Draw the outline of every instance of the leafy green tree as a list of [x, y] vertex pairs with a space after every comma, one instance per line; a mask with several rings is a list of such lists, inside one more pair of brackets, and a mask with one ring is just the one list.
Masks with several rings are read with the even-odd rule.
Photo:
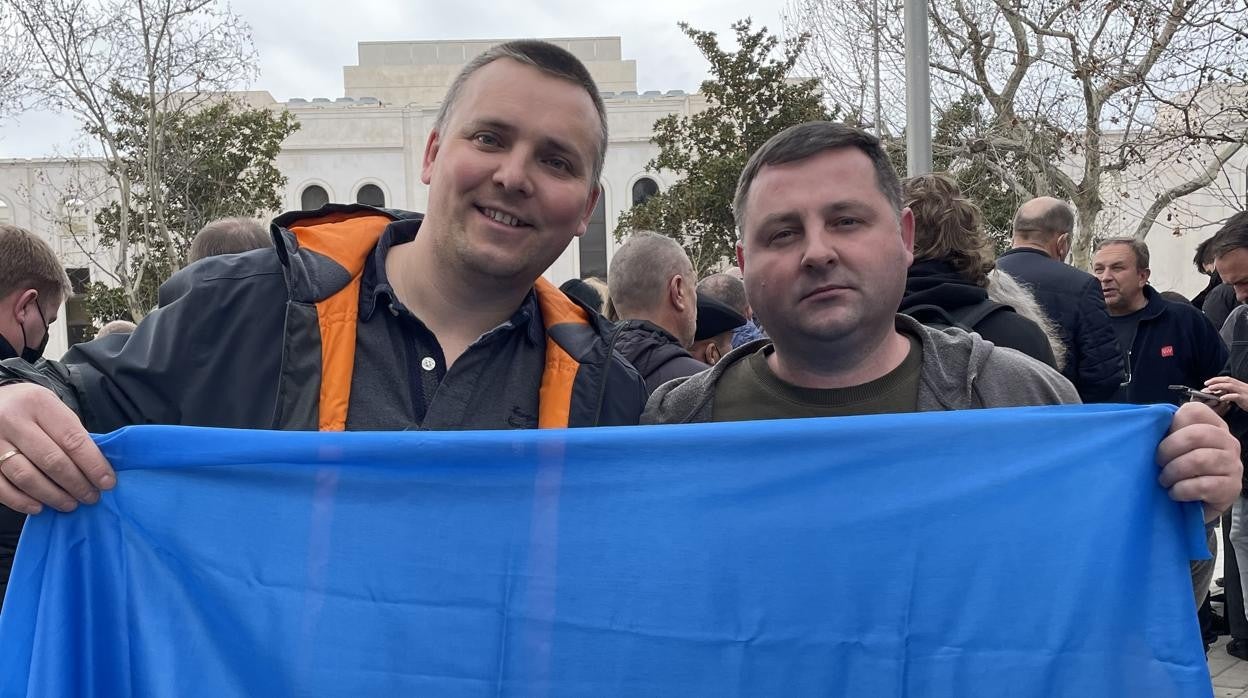
[[634, 230], [649, 229], [673, 237], [682, 243], [700, 274], [717, 268], [733, 255], [736, 236], [731, 204], [737, 180], [749, 156], [769, 138], [789, 126], [813, 120], [834, 118], [826, 108], [816, 80], [793, 80], [790, 73], [804, 47], [805, 35], [783, 43], [764, 27], [754, 31], [749, 18], [732, 24], [738, 46], [735, 52], [721, 49], [716, 33], [695, 29], [685, 23], [679, 24], [710, 64], [711, 78], [700, 85], [707, 108], [690, 116], [671, 114], [656, 121], [652, 141], [661, 151], [648, 165], [648, 170], [667, 170], [680, 176], [673, 185], [621, 216], [615, 234], [618, 240]]
[[[289, 112], [247, 108], [229, 99], [218, 100], [193, 110], [165, 112], [158, 124], [161, 141], [155, 165], [150, 148], [148, 99], [143, 95], [119, 91], [114, 93], [114, 131], [120, 157], [110, 162], [110, 168], [126, 168], [131, 187], [130, 206], [125, 210], [114, 200], [96, 214], [99, 249], [115, 256], [114, 284], [93, 283], [87, 297], [93, 318], [104, 322], [125, 315], [138, 320], [156, 305], [158, 286], [184, 265], [193, 235], [210, 220], [232, 216], [259, 217], [281, 208], [280, 191], [287, 181], [273, 163], [284, 140], [300, 126]], [[159, 173], [157, 181], [147, 181], [148, 173]], [[123, 245], [123, 215], [128, 236]]]

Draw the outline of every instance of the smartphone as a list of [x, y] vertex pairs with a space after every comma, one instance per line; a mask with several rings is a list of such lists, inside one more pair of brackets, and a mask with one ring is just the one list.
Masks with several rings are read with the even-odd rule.
[[1220, 397], [1216, 394], [1204, 392], [1194, 389], [1184, 385], [1170, 385], [1169, 389], [1185, 393], [1190, 398], [1211, 402], [1220, 402]]

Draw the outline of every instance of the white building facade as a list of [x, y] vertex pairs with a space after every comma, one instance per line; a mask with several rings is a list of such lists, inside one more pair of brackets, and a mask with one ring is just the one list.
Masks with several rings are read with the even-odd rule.
[[[465, 62], [504, 40], [475, 41], [362, 42], [358, 45], [359, 65], [344, 66], [344, 96], [278, 101], [265, 91], [238, 94], [250, 106], [289, 110], [302, 127], [289, 137], [275, 163], [288, 181], [282, 196], [284, 210], [314, 209], [328, 202], [370, 204], [422, 212], [427, 202], [427, 187], [419, 180], [424, 148], [443, 96]], [[658, 152], [650, 142], [655, 121], [669, 114], [691, 115], [705, 106], [703, 97], [678, 91], [638, 93], [635, 61], [623, 59], [619, 36], [546, 39], [572, 52], [586, 65], [600, 89], [607, 111], [610, 140], [601, 182], [603, 193], [586, 235], [576, 239], [545, 274], [555, 284], [574, 277], [605, 276], [610, 257], [619, 244], [612, 233], [622, 212], [672, 183], [670, 173], [646, 171], [646, 165]], [[64, 159], [0, 160], [0, 222], [10, 222], [42, 234], [61, 257], [77, 286], [89, 280], [108, 282], [107, 256], [93, 260], [81, 251], [94, 231], [93, 214], [112, 198], [98, 178], [98, 166], [88, 161]], [[80, 301], [71, 300], [60, 314], [71, 321], [54, 325], [46, 356], [58, 357], [81, 336], [81, 327], [90, 323]], [[70, 217], [79, 236], [66, 234]]]
[[[427, 202], [427, 187], [419, 180], [424, 147], [445, 92], [464, 63], [501, 41], [360, 42], [357, 65], [343, 67], [343, 96], [277, 101], [267, 92], [239, 93], [250, 106], [289, 110], [302, 127], [287, 139], [275, 163], [288, 180], [282, 197], [285, 210], [314, 209], [327, 202], [359, 202], [422, 212]], [[617, 244], [613, 233], [622, 212], [672, 183], [672, 173], [645, 171], [658, 149], [650, 143], [655, 122], [668, 114], [691, 115], [706, 107], [703, 96], [678, 91], [638, 93], [635, 61], [622, 58], [620, 37], [548, 38], [583, 60], [599, 86], [607, 109], [610, 139], [601, 182], [603, 193], [587, 234], [575, 240], [545, 274], [556, 284], [573, 277], [604, 276]], [[0, 160], [0, 222], [11, 222], [43, 234], [70, 270], [76, 286], [91, 280], [108, 282], [107, 258], [85, 256], [81, 237], [61, 233], [70, 225], [91, 240], [94, 213], [111, 198], [100, 182], [98, 164], [83, 160], [45, 159], [37, 160]], [[1207, 283], [1190, 262], [1197, 244], [1213, 234], [1217, 222], [1248, 205], [1248, 151], [1246, 147], [1227, 163], [1211, 187], [1188, 196], [1163, 211], [1147, 240], [1152, 250], [1153, 285], [1193, 296]], [[1131, 234], [1139, 218], [1140, 202], [1124, 200], [1114, 192], [1134, 190], [1131, 182], [1147, 181], [1155, 186], [1191, 176], [1183, 165], [1169, 164], [1139, 172], [1127, 172], [1109, 185], [1098, 235]], [[71, 299], [54, 329], [46, 355], [58, 358], [89, 322], [80, 303]]]

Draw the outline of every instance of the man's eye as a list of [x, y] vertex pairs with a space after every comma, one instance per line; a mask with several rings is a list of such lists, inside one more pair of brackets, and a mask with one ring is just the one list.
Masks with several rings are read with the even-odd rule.
[[473, 138], [474, 142], [484, 146], [493, 147], [497, 147], [501, 145], [501, 141], [492, 133], [485, 132], [474, 134]]
[[546, 161], [548, 165], [555, 169], [557, 169], [566, 172], [571, 172], [572, 168], [570, 163], [566, 160], [562, 158], [548, 158]]

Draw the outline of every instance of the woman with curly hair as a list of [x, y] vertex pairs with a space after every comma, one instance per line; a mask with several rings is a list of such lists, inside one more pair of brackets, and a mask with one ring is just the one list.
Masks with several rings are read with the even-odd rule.
[[1024, 288], [995, 268], [995, 252], [982, 229], [980, 209], [964, 196], [953, 178], [945, 174], [927, 174], [907, 179], [904, 183], [905, 204], [915, 215], [914, 262], [908, 273], [906, 292], [900, 310], [923, 321], [952, 326], [963, 326], [996, 345], [1018, 350], [1053, 367], [1060, 366], [1054, 349], [1062, 346], [1051, 324]]

